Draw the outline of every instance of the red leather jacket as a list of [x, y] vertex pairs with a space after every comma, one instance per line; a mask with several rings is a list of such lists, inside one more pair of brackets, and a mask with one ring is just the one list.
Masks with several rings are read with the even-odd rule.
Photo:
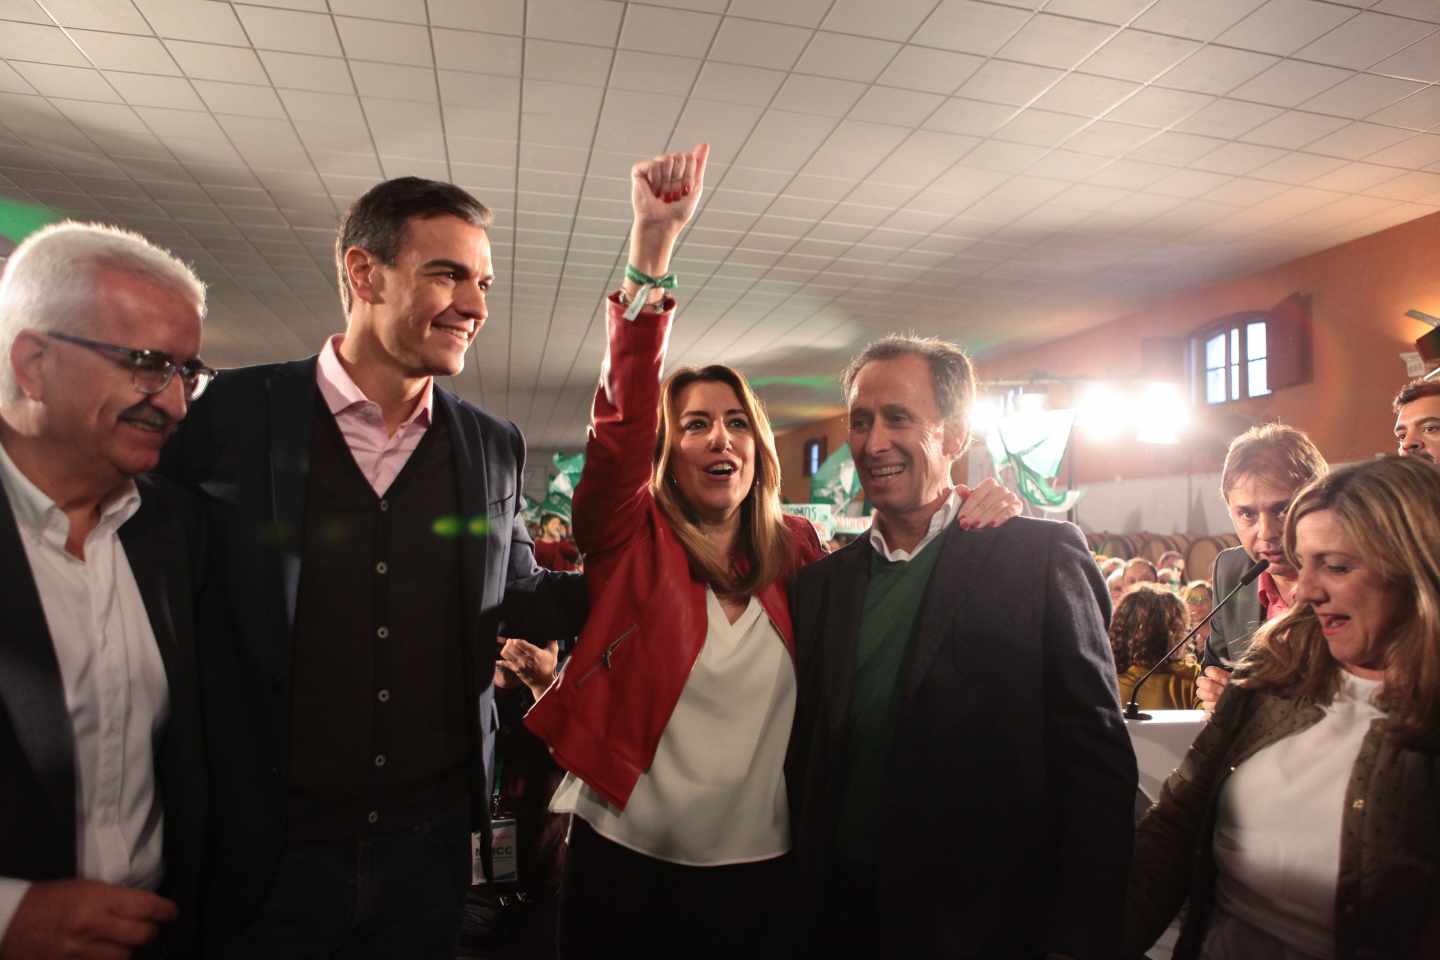
[[[547, 744], [555, 760], [622, 810], [641, 774], [649, 768], [661, 737], [704, 642], [707, 631], [706, 584], [692, 577], [687, 553], [648, 489], [658, 423], [661, 370], [673, 314], [644, 312], [634, 321], [623, 320], [623, 308], [612, 298], [609, 307], [609, 345], [594, 403], [584, 471], [574, 497], [574, 538], [585, 556], [590, 609], [582, 634], [561, 675], [527, 715], [525, 724]], [[764, 586], [757, 596], [793, 658], [794, 646], [785, 579]], [[807, 520], [786, 516], [797, 568], [823, 554], [817, 537]]]

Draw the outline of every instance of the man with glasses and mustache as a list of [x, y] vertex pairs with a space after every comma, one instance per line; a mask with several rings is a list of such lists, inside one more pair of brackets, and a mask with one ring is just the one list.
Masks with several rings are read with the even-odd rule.
[[[205, 719], [215, 797], [212, 884], [207, 887], [205, 935], [208, 956], [223, 958], [342, 956], [452, 959], [472, 870], [471, 831], [487, 841], [497, 629], [543, 641], [578, 634], [561, 594], [580, 584], [577, 576], [541, 572], [519, 513], [525, 444], [518, 428], [445, 391], [436, 379], [461, 374], [469, 347], [485, 322], [493, 278], [488, 209], [455, 185], [408, 177], [380, 183], [355, 202], [339, 228], [335, 258], [345, 328], [322, 341], [318, 357], [223, 372], [166, 450], [164, 471], [202, 494], [211, 556], [218, 567], [215, 601], [205, 605]], [[531, 630], [515, 622], [528, 598]]]
[[148, 943], [159, 954], [187, 952], [193, 945], [206, 802], [199, 739], [193, 600], [200, 568], [197, 527], [189, 496], [165, 481], [144, 475], [157, 465], [163, 445], [214, 374], [199, 358], [206, 289], [184, 264], [134, 234], [102, 226], [67, 222], [33, 234], [11, 254], [0, 282], [0, 649], [0, 958], [125, 957]]

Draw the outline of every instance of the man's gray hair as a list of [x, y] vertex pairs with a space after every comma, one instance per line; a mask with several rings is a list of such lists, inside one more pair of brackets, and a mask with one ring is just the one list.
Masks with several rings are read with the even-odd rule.
[[976, 399], [976, 384], [973, 364], [967, 354], [956, 344], [939, 338], [905, 334], [891, 334], [868, 344], [849, 364], [842, 373], [841, 380], [847, 404], [855, 380], [864, 366], [871, 362], [913, 355], [922, 357], [929, 367], [937, 405], [944, 420], [961, 425], [968, 434], [970, 414]]
[[203, 320], [206, 307], [206, 287], [186, 264], [136, 233], [108, 225], [67, 221], [43, 228], [27, 237], [10, 255], [0, 276], [0, 404], [19, 395], [10, 356], [15, 340], [23, 330], [56, 330], [84, 336], [93, 325], [96, 274], [104, 268], [140, 277], [160, 287], [173, 289], [194, 305]]

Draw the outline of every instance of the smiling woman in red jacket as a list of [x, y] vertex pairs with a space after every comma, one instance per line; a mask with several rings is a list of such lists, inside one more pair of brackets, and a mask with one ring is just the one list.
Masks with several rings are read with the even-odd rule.
[[[790, 834], [783, 766], [795, 705], [794, 645], [786, 593], [791, 574], [823, 553], [810, 522], [781, 514], [779, 460], [764, 409], [740, 374], [722, 365], [680, 370], [660, 382], [675, 303], [664, 291], [630, 279], [608, 304], [608, 349], [594, 403], [584, 471], [574, 499], [574, 539], [586, 558], [590, 613], [578, 644], [562, 673], [525, 720], [568, 773], [551, 807], [574, 815], [561, 896], [559, 942], [561, 957], [649, 954], [663, 947], [693, 955], [778, 954], [787, 951], [785, 873]], [[631, 276], [663, 277], [676, 238], [699, 204], [708, 146], [668, 155], [632, 167]], [[1018, 504], [998, 489], [967, 513], [966, 523], [1014, 514]]]

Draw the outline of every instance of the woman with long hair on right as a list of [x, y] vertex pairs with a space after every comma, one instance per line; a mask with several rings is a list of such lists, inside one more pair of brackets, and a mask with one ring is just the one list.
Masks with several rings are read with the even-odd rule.
[[1287, 960], [1440, 957], [1440, 528], [1440, 473], [1421, 461], [1390, 456], [1335, 471], [1301, 489], [1286, 512], [1284, 551], [1298, 570], [1296, 602], [1289, 612], [1263, 628], [1182, 764], [1165, 783], [1160, 799], [1138, 826], [1126, 914], [1126, 956], [1142, 955], [1190, 900], [1175, 960], [1238, 960], [1259, 957]]

